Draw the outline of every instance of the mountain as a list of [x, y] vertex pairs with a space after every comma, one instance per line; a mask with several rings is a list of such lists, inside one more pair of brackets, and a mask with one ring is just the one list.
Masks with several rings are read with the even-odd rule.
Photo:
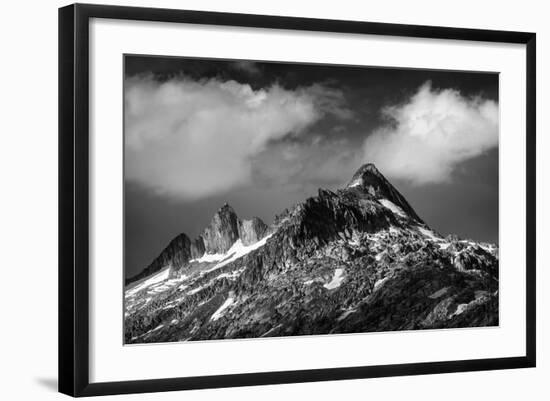
[[228, 251], [238, 238], [246, 245], [256, 242], [266, 233], [268, 227], [260, 218], [254, 217], [250, 220], [240, 220], [231, 206], [226, 203], [216, 212], [210, 223], [199, 237], [192, 241], [183, 233], [174, 238], [154, 261], [140, 273], [126, 280], [127, 285], [149, 276], [167, 266], [173, 269], [179, 269], [186, 265], [190, 260], [199, 258], [205, 254], [222, 254]]
[[409, 203], [373, 164], [366, 164], [355, 173], [347, 186], [335, 192], [322, 189], [314, 196], [276, 216], [274, 223], [268, 226], [260, 219], [241, 220], [230, 205], [224, 204], [214, 215], [211, 222], [197, 239], [191, 241], [184, 233], [174, 238], [152, 263], [136, 276], [128, 280], [125, 290], [125, 343], [136, 343], [362, 332], [487, 326], [498, 325], [498, 247], [493, 244], [481, 243], [452, 236], [442, 237], [421, 220]]

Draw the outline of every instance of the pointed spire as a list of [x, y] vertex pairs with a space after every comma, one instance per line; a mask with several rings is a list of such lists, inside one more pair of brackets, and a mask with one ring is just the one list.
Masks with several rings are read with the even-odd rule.
[[406, 200], [399, 192], [382, 174], [373, 163], [366, 163], [358, 169], [347, 186], [348, 189], [356, 189], [376, 200], [385, 199], [390, 201], [401, 208], [412, 218], [420, 222], [423, 222]]
[[359, 168], [353, 176], [350, 182], [346, 187], [352, 187], [361, 186], [365, 184], [365, 176], [371, 175], [380, 178], [385, 179], [373, 163], [366, 163]]
[[208, 227], [206, 227], [201, 236], [203, 239], [206, 253], [223, 253], [227, 251], [239, 237], [239, 233], [238, 229], [239, 225], [239, 220], [233, 208], [227, 203], [224, 204], [214, 215]]

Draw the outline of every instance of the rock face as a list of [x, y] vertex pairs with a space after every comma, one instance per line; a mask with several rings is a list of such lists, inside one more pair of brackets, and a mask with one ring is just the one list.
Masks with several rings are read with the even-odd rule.
[[191, 242], [190, 249], [191, 260], [192, 259], [197, 259], [204, 255], [205, 251], [205, 246], [203, 238], [200, 235], [198, 238]]
[[232, 207], [225, 203], [215, 214], [209, 226], [204, 231], [202, 235], [207, 253], [225, 253], [239, 237], [239, 222], [236, 214]]
[[[420, 219], [406, 200], [372, 164], [360, 167], [346, 188], [334, 192], [320, 189], [318, 195], [284, 211], [269, 228], [259, 219], [239, 220], [232, 208], [226, 205], [218, 211], [203, 235], [193, 243], [184, 234], [178, 236], [141, 275], [141, 281], [126, 287], [125, 341], [131, 343], [300, 335], [483, 326], [498, 325], [498, 246], [452, 237], [442, 238]], [[198, 259], [200, 243], [204, 238], [204, 254]], [[170, 268], [170, 278], [163, 276], [165, 266]]]
[[355, 173], [347, 187], [367, 192], [371, 196], [377, 199], [387, 199], [402, 209], [411, 217], [417, 221], [422, 222], [416, 213], [406, 200], [386, 179], [378, 170], [374, 164], [369, 163], [364, 165]]
[[182, 233], [173, 239], [168, 245], [150, 265], [137, 275], [131, 278], [126, 280], [126, 285], [149, 276], [165, 267], [168, 267], [178, 269], [187, 264], [190, 259], [192, 259], [192, 252], [193, 244], [186, 234]]
[[268, 229], [268, 227], [262, 220], [257, 217], [253, 217], [252, 219], [248, 220], [241, 220], [239, 226], [239, 236], [241, 240], [244, 245], [250, 245], [257, 242], [264, 237]]

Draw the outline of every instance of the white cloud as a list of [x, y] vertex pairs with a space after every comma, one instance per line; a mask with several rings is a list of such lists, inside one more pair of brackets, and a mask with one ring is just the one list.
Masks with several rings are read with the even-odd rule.
[[344, 118], [349, 116], [349, 112], [345, 109], [341, 92], [319, 85], [287, 90], [277, 85], [254, 91], [249, 85], [215, 79], [195, 81], [182, 77], [164, 82], [159, 82], [148, 76], [127, 78], [125, 92], [125, 157], [127, 178], [159, 193], [185, 199], [198, 199], [250, 183], [252, 175], [251, 159], [265, 149], [269, 142], [289, 136], [299, 136], [310, 126], [328, 112]]
[[498, 104], [491, 100], [485, 100], [480, 97], [466, 98], [454, 89], [434, 90], [428, 81], [404, 104], [385, 108], [383, 112], [388, 119], [389, 124], [377, 130], [365, 140], [363, 148], [365, 161], [374, 162], [386, 176], [406, 180], [414, 184], [438, 183], [450, 180], [454, 169], [459, 163], [482, 154], [490, 149], [498, 146]]

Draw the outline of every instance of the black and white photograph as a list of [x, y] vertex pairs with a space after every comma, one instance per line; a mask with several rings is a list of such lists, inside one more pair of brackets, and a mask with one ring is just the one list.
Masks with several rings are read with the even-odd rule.
[[544, 2], [401, 0], [381, 2], [337, 1], [112, 0], [80, 3], [34, 0], [8, 3], [3, 22], [3, 75], [2, 214], [2, 336], [0, 399], [42, 401], [108, 396], [107, 401], [131, 400], [260, 401], [332, 401], [350, 395], [383, 401], [548, 401], [550, 369], [548, 271], [550, 228], [550, 112], [550, 26]]
[[360, 66], [133, 55], [124, 55], [124, 344], [134, 344], [443, 329], [499, 326], [499, 74], [488, 72], [409, 69], [380, 66]]

